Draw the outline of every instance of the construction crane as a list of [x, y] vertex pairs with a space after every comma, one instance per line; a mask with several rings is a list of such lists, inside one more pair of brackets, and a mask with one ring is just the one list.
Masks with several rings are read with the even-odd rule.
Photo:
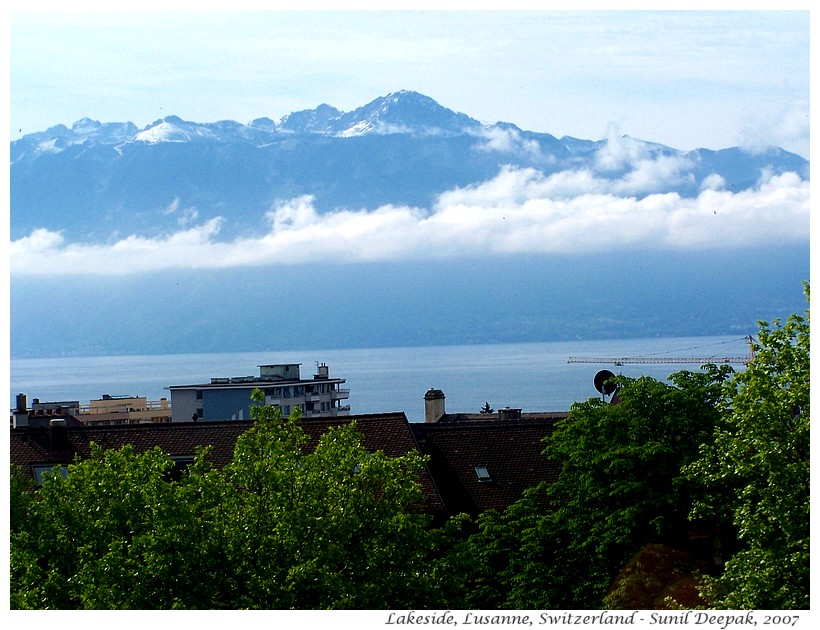
[[735, 341], [745, 341], [748, 345], [749, 350], [747, 356], [723, 356], [715, 355], [708, 357], [690, 357], [662, 356], [612, 357], [569, 357], [566, 363], [586, 363], [613, 364], [617, 366], [628, 364], [730, 364], [740, 364], [747, 365], [755, 358], [754, 341], [750, 335]]

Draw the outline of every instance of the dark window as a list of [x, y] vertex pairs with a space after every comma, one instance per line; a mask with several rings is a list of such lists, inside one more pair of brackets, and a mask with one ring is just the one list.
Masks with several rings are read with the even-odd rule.
[[173, 481], [177, 481], [181, 478], [183, 473], [187, 468], [191, 464], [194, 462], [194, 456], [172, 456], [171, 458], [175, 465], [166, 474], [166, 479]]
[[487, 483], [492, 481], [492, 478], [486, 465], [479, 465], [474, 468], [478, 481], [482, 483]]

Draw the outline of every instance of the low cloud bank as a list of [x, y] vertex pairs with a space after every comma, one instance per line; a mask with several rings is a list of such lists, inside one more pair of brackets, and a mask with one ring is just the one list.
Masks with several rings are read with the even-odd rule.
[[[10, 272], [17, 275], [124, 274], [187, 268], [206, 269], [327, 262], [334, 263], [500, 255], [612, 252], [620, 250], [706, 248], [784, 244], [809, 241], [810, 184], [793, 173], [775, 176], [764, 172], [755, 188], [735, 193], [725, 190], [721, 177], [709, 177], [697, 198], [683, 198], [676, 193], [662, 192], [645, 193], [686, 175], [680, 159], [641, 160], [641, 156], [630, 156], [634, 168], [618, 180], [610, 180], [585, 170], [563, 172], [548, 176], [529, 168], [507, 168], [485, 183], [442, 193], [431, 208], [386, 205], [378, 208], [318, 213], [309, 195], [278, 202], [266, 215], [269, 229], [257, 237], [225, 241], [218, 238], [228, 218], [219, 217], [195, 224], [196, 212], [184, 212], [179, 231], [156, 239], [135, 235], [107, 244], [67, 242], [62, 234], [43, 228], [11, 243]], [[616, 168], [626, 159], [621, 154], [601, 156], [609, 168]]]

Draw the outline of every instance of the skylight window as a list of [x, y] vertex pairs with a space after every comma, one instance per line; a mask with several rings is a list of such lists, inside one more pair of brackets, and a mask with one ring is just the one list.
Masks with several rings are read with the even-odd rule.
[[[32, 469], [35, 477], [35, 482], [37, 486], [41, 486], [43, 482], [43, 477], [44, 475], [52, 472], [55, 466], [54, 464], [45, 464], [43, 465], [32, 465]], [[64, 478], [68, 477], [67, 465], [58, 465], [59, 467], [58, 473]]]
[[482, 483], [487, 483], [492, 481], [492, 478], [486, 465], [479, 465], [474, 468], [478, 481]]

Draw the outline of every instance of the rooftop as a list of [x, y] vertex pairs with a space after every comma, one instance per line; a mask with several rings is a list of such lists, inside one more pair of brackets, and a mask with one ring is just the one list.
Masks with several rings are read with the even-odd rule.
[[[10, 463], [21, 466], [35, 476], [35, 468], [73, 463], [75, 457], [86, 458], [89, 454], [92, 441], [105, 448], [118, 449], [130, 443], [139, 454], [157, 445], [175, 459], [190, 459], [199, 446], [210, 446], [209, 460], [214, 466], [222, 467], [231, 461], [236, 439], [254, 423], [250, 420], [242, 421], [198, 422], [103, 426], [75, 426], [31, 428], [11, 428], [10, 433]], [[405, 414], [400, 413], [366, 414], [355, 417], [357, 425], [363, 436], [363, 446], [370, 451], [380, 450], [391, 457], [401, 456], [418, 448]], [[348, 423], [352, 418], [303, 419], [301, 425], [311, 439], [305, 448], [312, 451], [321, 435], [330, 427]], [[424, 509], [432, 514], [441, 513], [444, 508], [429, 471], [425, 469], [419, 478], [424, 494]]]
[[517, 420], [499, 420], [497, 414], [448, 414], [436, 423], [411, 423], [412, 428], [422, 453], [430, 457], [429, 466], [444, 501], [451, 513], [462, 511], [474, 515], [491, 509], [502, 510], [519, 498], [524, 490], [534, 487], [543, 481], [552, 482], [556, 480], [560, 470], [559, 464], [547, 460], [543, 453], [545, 446], [543, 440], [555, 430], [555, 423], [567, 416], [566, 412], [548, 413], [525, 413]]

